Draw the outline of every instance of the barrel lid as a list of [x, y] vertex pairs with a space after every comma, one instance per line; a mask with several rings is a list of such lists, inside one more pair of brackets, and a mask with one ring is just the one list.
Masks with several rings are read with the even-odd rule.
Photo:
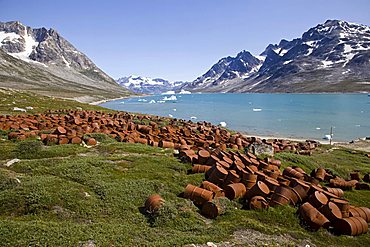
[[264, 182], [260, 181], [259, 182], [258, 180], [257, 185], [260, 189], [260, 190], [266, 194], [269, 194], [270, 193], [270, 189], [268, 187]]
[[316, 199], [317, 200], [323, 205], [326, 205], [328, 203], [328, 199], [326, 195], [323, 193], [319, 191], [316, 191], [313, 195]]

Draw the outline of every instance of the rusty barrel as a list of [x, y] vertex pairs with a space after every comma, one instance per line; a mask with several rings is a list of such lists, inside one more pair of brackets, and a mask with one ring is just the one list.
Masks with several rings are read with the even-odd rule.
[[304, 174], [303, 174], [300, 172], [296, 170], [291, 167], [286, 167], [283, 172], [283, 175], [289, 177], [300, 179], [304, 179]]
[[328, 203], [319, 209], [320, 212], [324, 214], [326, 218], [330, 220], [330, 221], [334, 223], [336, 221], [342, 218], [342, 214], [340, 209], [339, 208], [336, 204], [332, 202], [328, 202]]
[[269, 188], [271, 192], [274, 192], [276, 188], [280, 186], [279, 182], [276, 179], [269, 177], [267, 178], [266, 178], [264, 182]]
[[361, 180], [360, 177], [360, 173], [358, 172], [351, 172], [350, 174], [351, 180], [361, 181], [359, 180]]
[[325, 190], [339, 197], [343, 197], [344, 193], [342, 189], [338, 188], [325, 187], [324, 190]]
[[210, 154], [207, 150], [203, 149], [202, 149], [198, 151], [198, 162], [201, 164], [206, 164], [206, 163], [208, 159], [211, 155]]
[[355, 188], [357, 190], [370, 190], [370, 187], [368, 183], [361, 182], [357, 182], [359, 183], [356, 183]]
[[222, 184], [226, 177], [227, 177], [228, 173], [228, 171], [220, 165], [215, 165], [208, 177], [208, 181], [209, 181], [215, 184]]
[[196, 164], [192, 166], [192, 172], [193, 174], [198, 173], [204, 173], [208, 171], [210, 168], [211, 170], [211, 166], [203, 165]]
[[270, 206], [281, 206], [290, 204], [292, 192], [291, 192], [290, 188], [289, 188], [285, 186], [281, 186], [277, 187], [271, 197], [270, 204]]
[[161, 196], [157, 194], [153, 194], [146, 199], [145, 204], [145, 209], [149, 212], [154, 212], [158, 211], [158, 210], [164, 203], [165, 202]]
[[208, 201], [204, 203], [201, 210], [201, 214], [208, 218], [213, 219], [217, 217], [217, 216], [223, 212], [223, 211], [219, 203], [214, 201]]
[[264, 197], [260, 196], [253, 196], [249, 201], [249, 209], [255, 210], [266, 209], [270, 206], [269, 205], [267, 201]]
[[205, 189], [200, 188], [190, 184], [188, 184], [185, 189], [184, 196], [184, 197], [193, 201], [194, 203], [202, 205], [206, 202], [209, 201], [211, 201], [213, 197], [213, 192], [210, 191]]
[[366, 207], [351, 207], [349, 210], [349, 215], [352, 217], [362, 217], [366, 222], [370, 222], [370, 209]]
[[365, 182], [369, 183], [370, 181], [370, 174], [368, 173], [364, 175], [363, 180]]
[[263, 182], [261, 181], [257, 181], [257, 183], [247, 192], [246, 196], [248, 200], [253, 197], [255, 196], [259, 196], [266, 197], [270, 194], [270, 190], [268, 186]]
[[318, 210], [314, 207], [308, 202], [307, 202], [303, 204], [302, 204], [299, 209], [298, 211], [304, 222], [313, 230], [317, 230], [321, 227], [322, 227], [326, 228], [330, 226], [330, 221]]
[[246, 187], [247, 190], [250, 190], [257, 182], [257, 176], [256, 174], [248, 173], [243, 173], [242, 176], [242, 183], [244, 183]]
[[225, 196], [224, 190], [215, 184], [212, 183], [208, 181], [203, 181], [201, 185], [201, 188], [206, 189], [213, 192], [215, 197], [221, 197]]
[[282, 176], [278, 176], [277, 180], [278, 180], [281, 185], [289, 186], [290, 184], [290, 180], [287, 179]]
[[318, 167], [320, 168], [317, 168], [315, 173], [314, 176], [314, 177], [320, 181], [323, 181], [325, 178], [326, 172], [324, 168]]
[[94, 146], [98, 143], [97, 142], [95, 138], [87, 138], [86, 143], [86, 145], [90, 146]]
[[225, 196], [231, 200], [244, 197], [246, 193], [246, 188], [244, 184], [242, 183], [233, 183], [235, 184], [230, 184], [226, 186], [225, 186], [224, 190], [225, 194]]
[[350, 206], [348, 201], [341, 199], [332, 198], [330, 201], [336, 204], [341, 211], [342, 215], [342, 218], [346, 218], [350, 216], [349, 215]]
[[225, 185], [233, 183], [239, 183], [240, 181], [240, 177], [235, 170], [230, 170], [229, 169], [228, 174], [224, 182]]
[[319, 191], [317, 191], [315, 192], [309, 196], [308, 200], [312, 206], [313, 204], [313, 206], [318, 209], [322, 207], [327, 204], [329, 200], [328, 199], [326, 195]]
[[159, 147], [164, 148], [174, 148], [175, 146], [173, 142], [168, 141], [160, 140], [158, 144]]
[[335, 222], [334, 227], [339, 233], [346, 235], [355, 236], [367, 233], [368, 229], [368, 225], [366, 221], [361, 217], [350, 217], [346, 218], [342, 218]]
[[278, 167], [279, 169], [281, 166], [281, 162], [282, 161], [271, 158], [266, 158], [265, 161], [270, 164]]
[[298, 182], [296, 182], [296, 185], [291, 189], [293, 193], [297, 196], [298, 200], [296, 203], [298, 202], [299, 203], [303, 202], [306, 199], [307, 195], [307, 191], [309, 190], [309, 186], [306, 185], [306, 184]]

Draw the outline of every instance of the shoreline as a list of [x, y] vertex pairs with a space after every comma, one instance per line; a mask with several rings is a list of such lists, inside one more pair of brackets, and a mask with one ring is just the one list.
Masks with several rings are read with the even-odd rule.
[[[250, 137], [256, 137], [262, 139], [267, 139], [265, 140], [274, 139], [287, 140], [295, 142], [305, 142], [306, 140], [310, 140], [315, 141], [321, 144], [329, 145], [331, 141], [327, 140], [320, 140], [309, 138], [302, 138], [288, 137], [274, 136], [266, 135], [268, 136], [262, 135], [244, 134], [243, 135], [243, 136]], [[345, 144], [349, 142], [333, 141], [332, 140], [332, 145], [339, 144]]]
[[131, 95], [127, 96], [124, 96], [116, 98], [109, 99], [99, 100], [101, 101], [96, 101], [88, 103], [88, 104], [93, 105], [99, 105], [103, 103], [110, 102], [108, 101], [113, 101], [122, 99], [133, 98], [141, 97], [150, 96], [148, 95]]
[[97, 105], [108, 102], [109, 101], [119, 100], [122, 99], [130, 97], [130, 98], [133, 96], [129, 96], [127, 97], [124, 96], [120, 97], [111, 99], [107, 99], [93, 102], [88, 103], [88, 104], [93, 105]]

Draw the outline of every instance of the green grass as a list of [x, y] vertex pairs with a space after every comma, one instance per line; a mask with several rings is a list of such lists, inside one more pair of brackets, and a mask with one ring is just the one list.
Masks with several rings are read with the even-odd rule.
[[[298, 245], [306, 239], [318, 246], [367, 246], [370, 241], [369, 234], [353, 237], [332, 235], [325, 230], [310, 232], [300, 226], [299, 219], [295, 216], [296, 209], [289, 207], [271, 208], [266, 211], [256, 211], [242, 210], [239, 202], [226, 200], [226, 213], [213, 220], [204, 218], [190, 200], [183, 199], [178, 196], [189, 182], [198, 186], [204, 178], [203, 174], [186, 174], [191, 164], [183, 164], [173, 157], [173, 151], [137, 144], [120, 143], [107, 136], [100, 134], [92, 134], [100, 143], [97, 147], [89, 148], [71, 144], [65, 145], [43, 146], [36, 140], [17, 142], [7, 140], [7, 132], [0, 132], [0, 165], [13, 158], [18, 158], [22, 160], [10, 167], [0, 166], [0, 246], [78, 246], [90, 240], [100, 246], [181, 246], [185, 244], [228, 241], [235, 230], [254, 229], [266, 234], [288, 234], [295, 240], [291, 245]], [[333, 150], [326, 145], [314, 152], [312, 156], [304, 156], [288, 153], [280, 153], [275, 156], [282, 160], [283, 167], [295, 165], [302, 167], [308, 173], [313, 169], [321, 166], [332, 169], [336, 174], [347, 177], [349, 172], [356, 169], [364, 173], [370, 171], [370, 160], [360, 152], [354, 153], [350, 150], [342, 149]], [[17, 107], [34, 106], [34, 112], [40, 112], [50, 109], [70, 108], [97, 109], [102, 108], [63, 100], [54, 100], [36, 97], [30, 94], [17, 93], [14, 97]], [[164, 206], [156, 215], [147, 215], [142, 208], [146, 198], [153, 193], [159, 193], [166, 201]], [[344, 196], [354, 205], [370, 207], [370, 191], [347, 191]], [[15, 114], [7, 104], [14, 100], [7, 96], [5, 104], [0, 103], [0, 113]]]
[[[227, 212], [214, 220], [207, 220], [199, 214], [199, 209], [188, 200], [178, 197], [188, 183], [199, 184], [203, 178], [203, 174], [186, 175], [190, 165], [181, 163], [173, 157], [172, 151], [138, 144], [130, 144], [114, 142], [108, 137], [99, 146], [89, 149], [76, 145], [67, 145], [42, 147], [43, 151], [36, 156], [28, 156], [10, 168], [0, 167], [0, 240], [3, 246], [49, 245], [60, 246], [76, 246], [91, 239], [100, 246], [127, 245], [169, 246], [220, 241], [228, 239], [233, 232], [239, 229], [251, 228], [267, 234], [288, 234], [294, 237], [298, 243], [306, 239], [320, 246], [324, 245], [347, 246], [353, 242], [354, 238], [346, 236], [333, 236], [325, 230], [310, 232], [301, 227], [295, 213], [296, 209], [291, 207], [271, 208], [267, 211], [255, 211], [241, 210], [241, 205], [237, 202], [228, 202]], [[277, 154], [283, 161], [283, 165], [301, 165], [308, 173], [313, 167], [337, 165], [338, 174], [345, 173], [351, 166], [346, 162], [368, 172], [370, 161], [362, 158], [363, 154], [352, 154], [343, 149], [330, 152], [325, 148], [316, 152], [311, 156], [302, 156], [286, 153]], [[167, 202], [158, 215], [152, 216], [141, 213], [145, 198], [154, 193], [160, 193]], [[356, 205], [369, 207], [370, 191], [348, 191], [345, 196]], [[20, 156], [16, 150], [20, 144], [2, 140], [0, 144], [13, 154], [12, 158]], [[355, 238], [357, 244], [365, 246], [370, 240], [367, 234]]]
[[25, 109], [27, 107], [31, 107], [34, 109], [26, 109], [28, 114], [32, 114], [37, 113], [44, 112], [48, 110], [69, 109], [75, 110], [79, 109], [88, 110], [97, 110], [109, 112], [113, 112], [112, 111], [102, 107], [81, 103], [75, 101], [49, 97], [45, 96], [41, 96], [30, 92], [20, 91], [16, 91], [4, 90], [0, 88], [0, 114], [21, 114], [22, 112], [12, 110], [16, 107]]

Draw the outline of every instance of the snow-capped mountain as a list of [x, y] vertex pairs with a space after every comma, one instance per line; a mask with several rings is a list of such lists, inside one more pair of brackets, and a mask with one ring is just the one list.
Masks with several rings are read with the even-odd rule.
[[158, 78], [153, 79], [148, 77], [136, 76], [132, 75], [128, 77], [123, 77], [116, 80], [117, 83], [122, 86], [129, 90], [137, 93], [152, 94], [159, 94], [164, 92], [173, 90], [174, 91], [178, 90], [178, 89], [185, 83], [180, 81], [174, 82], [170, 82], [170, 81]]
[[[370, 27], [338, 20], [329, 20], [310, 29], [299, 38], [288, 41], [283, 39], [277, 44], [270, 44], [260, 55], [255, 57], [248, 52], [243, 51], [235, 57], [227, 57], [222, 59], [203, 75], [184, 87], [196, 91], [249, 92], [349, 92], [370, 91]], [[240, 54], [245, 54], [242, 59]]]
[[88, 57], [78, 50], [54, 29], [38, 28], [34, 29], [24, 25], [16, 20], [11, 22], [0, 22], [0, 76], [4, 79], [0, 82], [0, 86], [22, 89], [34, 89], [38, 88], [40, 92], [54, 96], [71, 97], [81, 97], [92, 94], [98, 98], [103, 94], [107, 97], [111, 96], [115, 97], [127, 92], [116, 84], [114, 80], [97, 67]]
[[250, 75], [257, 71], [261, 66], [263, 62], [263, 58], [258, 58], [253, 56], [250, 52], [246, 51], [242, 51], [235, 57], [230, 57], [230, 56], [220, 59], [216, 64], [212, 66], [210, 70], [200, 77], [197, 78], [191, 85], [194, 87], [209, 87], [218, 86], [227, 87], [230, 80], [237, 78], [246, 78]]

